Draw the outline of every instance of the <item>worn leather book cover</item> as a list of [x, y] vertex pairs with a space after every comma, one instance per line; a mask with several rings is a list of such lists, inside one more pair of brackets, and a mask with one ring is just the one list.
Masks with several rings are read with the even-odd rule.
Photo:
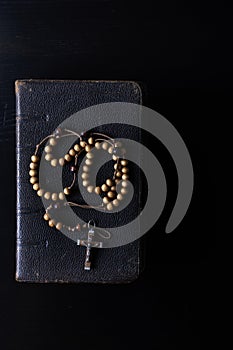
[[[36, 196], [29, 181], [29, 166], [31, 157], [38, 142], [54, 131], [59, 124], [69, 116], [85, 108], [102, 103], [115, 102], [125, 102], [141, 104], [142, 100], [141, 89], [137, 83], [128, 81], [69, 81], [35, 80], [16, 80], [17, 146], [16, 150], [17, 156], [17, 229], [16, 260], [16, 281], [45, 283], [49, 282], [78, 283], [82, 282], [97, 283], [125, 283], [135, 280], [139, 275], [142, 264], [142, 247], [140, 239], [119, 247], [91, 250], [92, 267], [90, 271], [83, 270], [83, 263], [85, 259], [86, 249], [77, 245], [75, 242], [53, 228], [49, 227], [43, 219], [44, 207], [40, 197]], [[138, 129], [120, 124], [117, 128], [110, 125], [104, 125], [100, 131], [115, 137], [126, 137], [140, 142], [140, 133]], [[139, 202], [139, 194], [136, 194], [135, 207], [127, 207], [123, 219], [127, 221], [138, 210]], [[132, 168], [131, 175], [133, 181], [139, 184], [140, 180], [140, 173]]]

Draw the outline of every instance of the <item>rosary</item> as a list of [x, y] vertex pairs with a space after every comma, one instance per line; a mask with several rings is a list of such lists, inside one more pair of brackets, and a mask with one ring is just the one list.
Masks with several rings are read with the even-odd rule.
[[[78, 232], [87, 231], [87, 239], [77, 239], [77, 245], [86, 246], [86, 254], [84, 266], [84, 270], [91, 270], [91, 265], [90, 256], [91, 248], [103, 248], [103, 242], [95, 241], [95, 233], [105, 239], [110, 239], [110, 233], [103, 229], [95, 228], [95, 222], [90, 218], [89, 222], [83, 224], [77, 223], [73, 226], [66, 225], [65, 223], [56, 220], [56, 211], [67, 208], [67, 206], [88, 209], [92, 208], [110, 212], [120, 204], [127, 192], [129, 174], [128, 162], [125, 158], [125, 150], [120, 142], [117, 142], [111, 137], [101, 133], [95, 132], [87, 134], [86, 131], [80, 134], [71, 130], [58, 128], [55, 132], [41, 140], [36, 146], [34, 153], [31, 157], [30, 169], [29, 173], [30, 179], [33, 189], [39, 197], [43, 197], [49, 204], [45, 211], [44, 218], [50, 227], [59, 230], [65, 229], [72, 232]], [[71, 184], [65, 187], [59, 192], [51, 191], [47, 188], [42, 188], [39, 181], [40, 149], [44, 143], [48, 143], [44, 149], [45, 159], [53, 169], [58, 166], [63, 167], [69, 164], [69, 169], [73, 177]], [[113, 168], [113, 174], [112, 178], [107, 178], [103, 184], [99, 186], [94, 186], [90, 181], [90, 171], [94, 161], [94, 150], [102, 150], [106, 152], [111, 156], [114, 163]], [[82, 185], [88, 193], [96, 194], [102, 198], [102, 203], [98, 206], [82, 204], [65, 200], [72, 194], [75, 185], [79, 169], [78, 165], [79, 157], [81, 154], [86, 156], [81, 175]], [[76, 143], [69, 150], [66, 154], [61, 157], [54, 157], [55, 146], [59, 147], [59, 140], [70, 136], [77, 137]]]

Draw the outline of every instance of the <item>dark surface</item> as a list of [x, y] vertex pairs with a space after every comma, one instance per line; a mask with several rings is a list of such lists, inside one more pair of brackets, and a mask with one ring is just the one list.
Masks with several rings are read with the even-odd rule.
[[[214, 3], [162, 2], [153, 6], [148, 2], [84, 1], [0, 1], [0, 95], [1, 213], [0, 296], [1, 348], [23, 350], [45, 347], [55, 349], [72, 348], [85, 349], [107, 348], [113, 349], [149, 346], [155, 349], [206, 349], [214, 335], [213, 327], [214, 312], [217, 301], [214, 258], [215, 242], [214, 173], [216, 169], [214, 129], [213, 125], [216, 118], [224, 123], [226, 119], [223, 107], [232, 93], [230, 82], [232, 57], [230, 53], [232, 11], [225, 2]], [[168, 208], [147, 238], [147, 255], [145, 272], [137, 282], [124, 286], [36, 285], [17, 284], [14, 280], [15, 266], [15, 124], [14, 80], [25, 78], [76, 79], [121, 79], [142, 81], [146, 86], [148, 98], [146, 104], [162, 114], [175, 126], [182, 136], [191, 154], [195, 175], [195, 188], [192, 203], [186, 216], [175, 232], [169, 235], [163, 234], [169, 213]]]

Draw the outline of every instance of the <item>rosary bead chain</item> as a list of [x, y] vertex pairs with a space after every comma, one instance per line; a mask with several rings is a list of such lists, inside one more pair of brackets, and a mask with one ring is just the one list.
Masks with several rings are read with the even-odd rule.
[[44, 196], [43, 197], [47, 200], [51, 199], [52, 201], [56, 201], [57, 199], [62, 200], [66, 199], [64, 195], [69, 195], [71, 192], [71, 190], [74, 185], [76, 177], [76, 173], [77, 157], [75, 159], [75, 166], [70, 168], [72, 169], [71, 170], [74, 174], [73, 180], [71, 185], [69, 187], [65, 187], [63, 191], [64, 192], [58, 192], [60, 193], [54, 192], [52, 193], [41, 188], [40, 188], [37, 169], [38, 169], [38, 165], [40, 158], [34, 154], [31, 158], [32, 163], [30, 163], [30, 169], [29, 173], [30, 177], [30, 182], [33, 186], [33, 189], [38, 193], [36, 194], [40, 197]]
[[[62, 130], [59, 128], [51, 135], [49, 135], [43, 139], [40, 143], [36, 145], [35, 151], [31, 158], [30, 169], [29, 173], [30, 177], [30, 182], [33, 186], [33, 188], [41, 198], [43, 195], [46, 200], [52, 199], [54, 201], [58, 200], [56, 199], [64, 200], [65, 196], [63, 195], [69, 195], [74, 184], [76, 179], [76, 175], [77, 169], [76, 170], [77, 162], [77, 158], [80, 153], [84, 150], [77, 144], [73, 147], [76, 149], [72, 149], [62, 158], [58, 159], [52, 158], [52, 147], [57, 144], [57, 139], [62, 137], [66, 137], [71, 135], [73, 136], [75, 135], [81, 139], [80, 135], [70, 130], [65, 129], [66, 134], [62, 134]], [[38, 181], [38, 175], [37, 171], [40, 158], [37, 154], [40, 146], [49, 139], [49, 144], [45, 148], [45, 159], [49, 161], [52, 166], [55, 167], [59, 164], [59, 165], [64, 166], [65, 162], [70, 162], [74, 156], [75, 158], [75, 165], [71, 167], [71, 172], [73, 172], [73, 179], [72, 184], [68, 187], [64, 188], [63, 192], [57, 193], [50, 193], [49, 191], [45, 191], [41, 189]]]
[[[57, 140], [53, 137], [51, 137], [49, 141], [49, 145], [45, 147], [45, 154], [46, 152], [45, 158], [49, 163], [50, 161], [51, 166], [55, 167], [59, 164], [60, 166], [64, 166], [65, 162], [71, 162], [72, 158], [78, 153], [79, 153], [84, 150], [82, 146], [78, 144], [75, 144], [74, 147], [69, 150], [68, 153], [58, 159], [53, 157], [52, 153], [53, 149], [53, 146], [57, 145]], [[57, 139], [70, 136], [74, 136], [75, 135], [81, 138], [81, 135], [75, 133], [70, 130], [65, 129], [66, 132], [69, 132], [66, 134], [62, 134], [61, 128], [57, 134], [55, 130], [56, 137]]]
[[[82, 224], [78, 223], [74, 226], [73, 227], [66, 225], [60, 221], [58, 221], [52, 217], [50, 210], [55, 209], [59, 209], [60, 207], [60, 203], [56, 203], [56, 204], [51, 205], [47, 208], [45, 213], [44, 215], [44, 219], [48, 224], [51, 228], [55, 228], [60, 231], [63, 228], [69, 231], [74, 232], [81, 232], [85, 229], [90, 229], [90, 222], [94, 223], [95, 228], [95, 224], [92, 220], [87, 223]], [[96, 230], [98, 235], [104, 239], [110, 239], [111, 235], [111, 233], [105, 229], [103, 228], [98, 228], [97, 226]], [[77, 206], [76, 203], [69, 202], [65, 204], [63, 205], [76, 206]]]
[[[106, 135], [99, 133], [94, 133], [84, 141], [85, 133], [79, 134], [69, 130], [65, 129], [66, 134], [62, 134], [62, 130], [58, 128], [53, 134], [46, 137], [37, 145], [34, 154], [31, 158], [30, 169], [29, 173], [30, 177], [30, 181], [34, 189], [40, 197], [44, 196], [45, 199], [55, 201], [65, 199], [65, 195], [69, 195], [76, 179], [77, 169], [77, 159], [79, 154], [84, 151], [86, 152], [86, 157], [85, 164], [83, 167], [83, 172], [81, 176], [83, 180], [83, 185], [89, 193], [95, 193], [99, 195], [104, 195], [102, 205], [106, 204], [107, 210], [112, 210], [113, 206], [118, 206], [120, 201], [123, 199], [123, 195], [127, 193], [127, 182], [129, 169], [127, 168], [128, 160], [120, 158], [120, 154], [124, 154], [125, 150], [119, 150], [121, 143]], [[39, 148], [47, 139], [49, 144], [45, 148], [45, 159], [49, 161], [52, 166], [55, 167], [59, 164], [63, 167], [66, 162], [70, 162], [74, 156], [75, 158], [75, 165], [70, 168], [74, 175], [72, 183], [69, 187], [65, 187], [63, 191], [58, 193], [46, 191], [40, 187], [38, 180], [37, 172], [39, 160], [39, 156], [37, 154]], [[116, 162], [114, 165], [114, 172], [113, 179], [108, 178], [102, 186], [92, 186], [89, 181], [89, 169], [93, 162], [94, 155], [91, 151], [94, 146], [97, 149], [103, 149], [112, 155], [112, 159]], [[81, 140], [73, 146], [65, 156], [58, 159], [52, 157], [52, 152], [53, 146], [57, 145], [57, 139], [71, 135], [75, 135]], [[119, 193], [116, 192], [116, 185], [120, 182], [123, 182]], [[95, 135], [99, 135], [99, 138], [95, 139]]]
[[[128, 162], [126, 159], [121, 159], [116, 155], [116, 162], [114, 165], [114, 172], [113, 179], [107, 179], [105, 183], [100, 186], [93, 187], [95, 186], [90, 185], [89, 178], [89, 167], [92, 163], [92, 157], [88, 155], [91, 155], [91, 148], [87, 148], [88, 152], [87, 155], [88, 159], [87, 158], [83, 167], [83, 173], [80, 175], [83, 180], [83, 186], [86, 187], [88, 192], [91, 193], [93, 192], [99, 195], [104, 193], [103, 202], [106, 206], [107, 210], [112, 210], [114, 206], [119, 206], [119, 200], [117, 199], [116, 186], [119, 182], [123, 180], [123, 186], [120, 191], [121, 193], [120, 200], [122, 200], [123, 195], [127, 193], [127, 188], [126, 190], [127, 185], [128, 173], [129, 170], [127, 166]], [[102, 149], [106, 151], [111, 154], [113, 153], [114, 147], [122, 145], [119, 143], [115, 143], [108, 140], [101, 139], [97, 139], [96, 142], [92, 141], [96, 149]], [[104, 141], [101, 143], [98, 141]]]
[[[44, 220], [48, 222], [48, 224], [50, 227], [54, 227], [58, 230], [60, 230], [63, 228], [68, 229], [66, 230], [71, 231], [73, 232], [78, 231], [80, 232], [82, 229], [81, 225], [79, 223], [77, 224], [73, 227], [71, 227], [62, 223], [61, 221], [58, 221], [52, 217], [51, 212], [50, 214], [51, 209], [56, 209], [60, 208], [60, 204], [59, 203], [55, 203], [57, 204], [51, 205], [47, 208], [45, 213], [44, 216]], [[87, 226], [85, 223], [83, 226], [83, 228]]]

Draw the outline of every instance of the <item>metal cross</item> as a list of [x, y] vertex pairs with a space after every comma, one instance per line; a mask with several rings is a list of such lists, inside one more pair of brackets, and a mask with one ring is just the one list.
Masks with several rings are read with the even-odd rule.
[[77, 245], [84, 246], [87, 248], [86, 251], [86, 255], [85, 259], [84, 270], [89, 270], [91, 269], [91, 265], [90, 256], [91, 248], [102, 248], [103, 244], [102, 242], [97, 242], [93, 241], [94, 233], [95, 233], [93, 228], [90, 228], [88, 232], [88, 236], [87, 240], [82, 240], [78, 239], [77, 241]]

